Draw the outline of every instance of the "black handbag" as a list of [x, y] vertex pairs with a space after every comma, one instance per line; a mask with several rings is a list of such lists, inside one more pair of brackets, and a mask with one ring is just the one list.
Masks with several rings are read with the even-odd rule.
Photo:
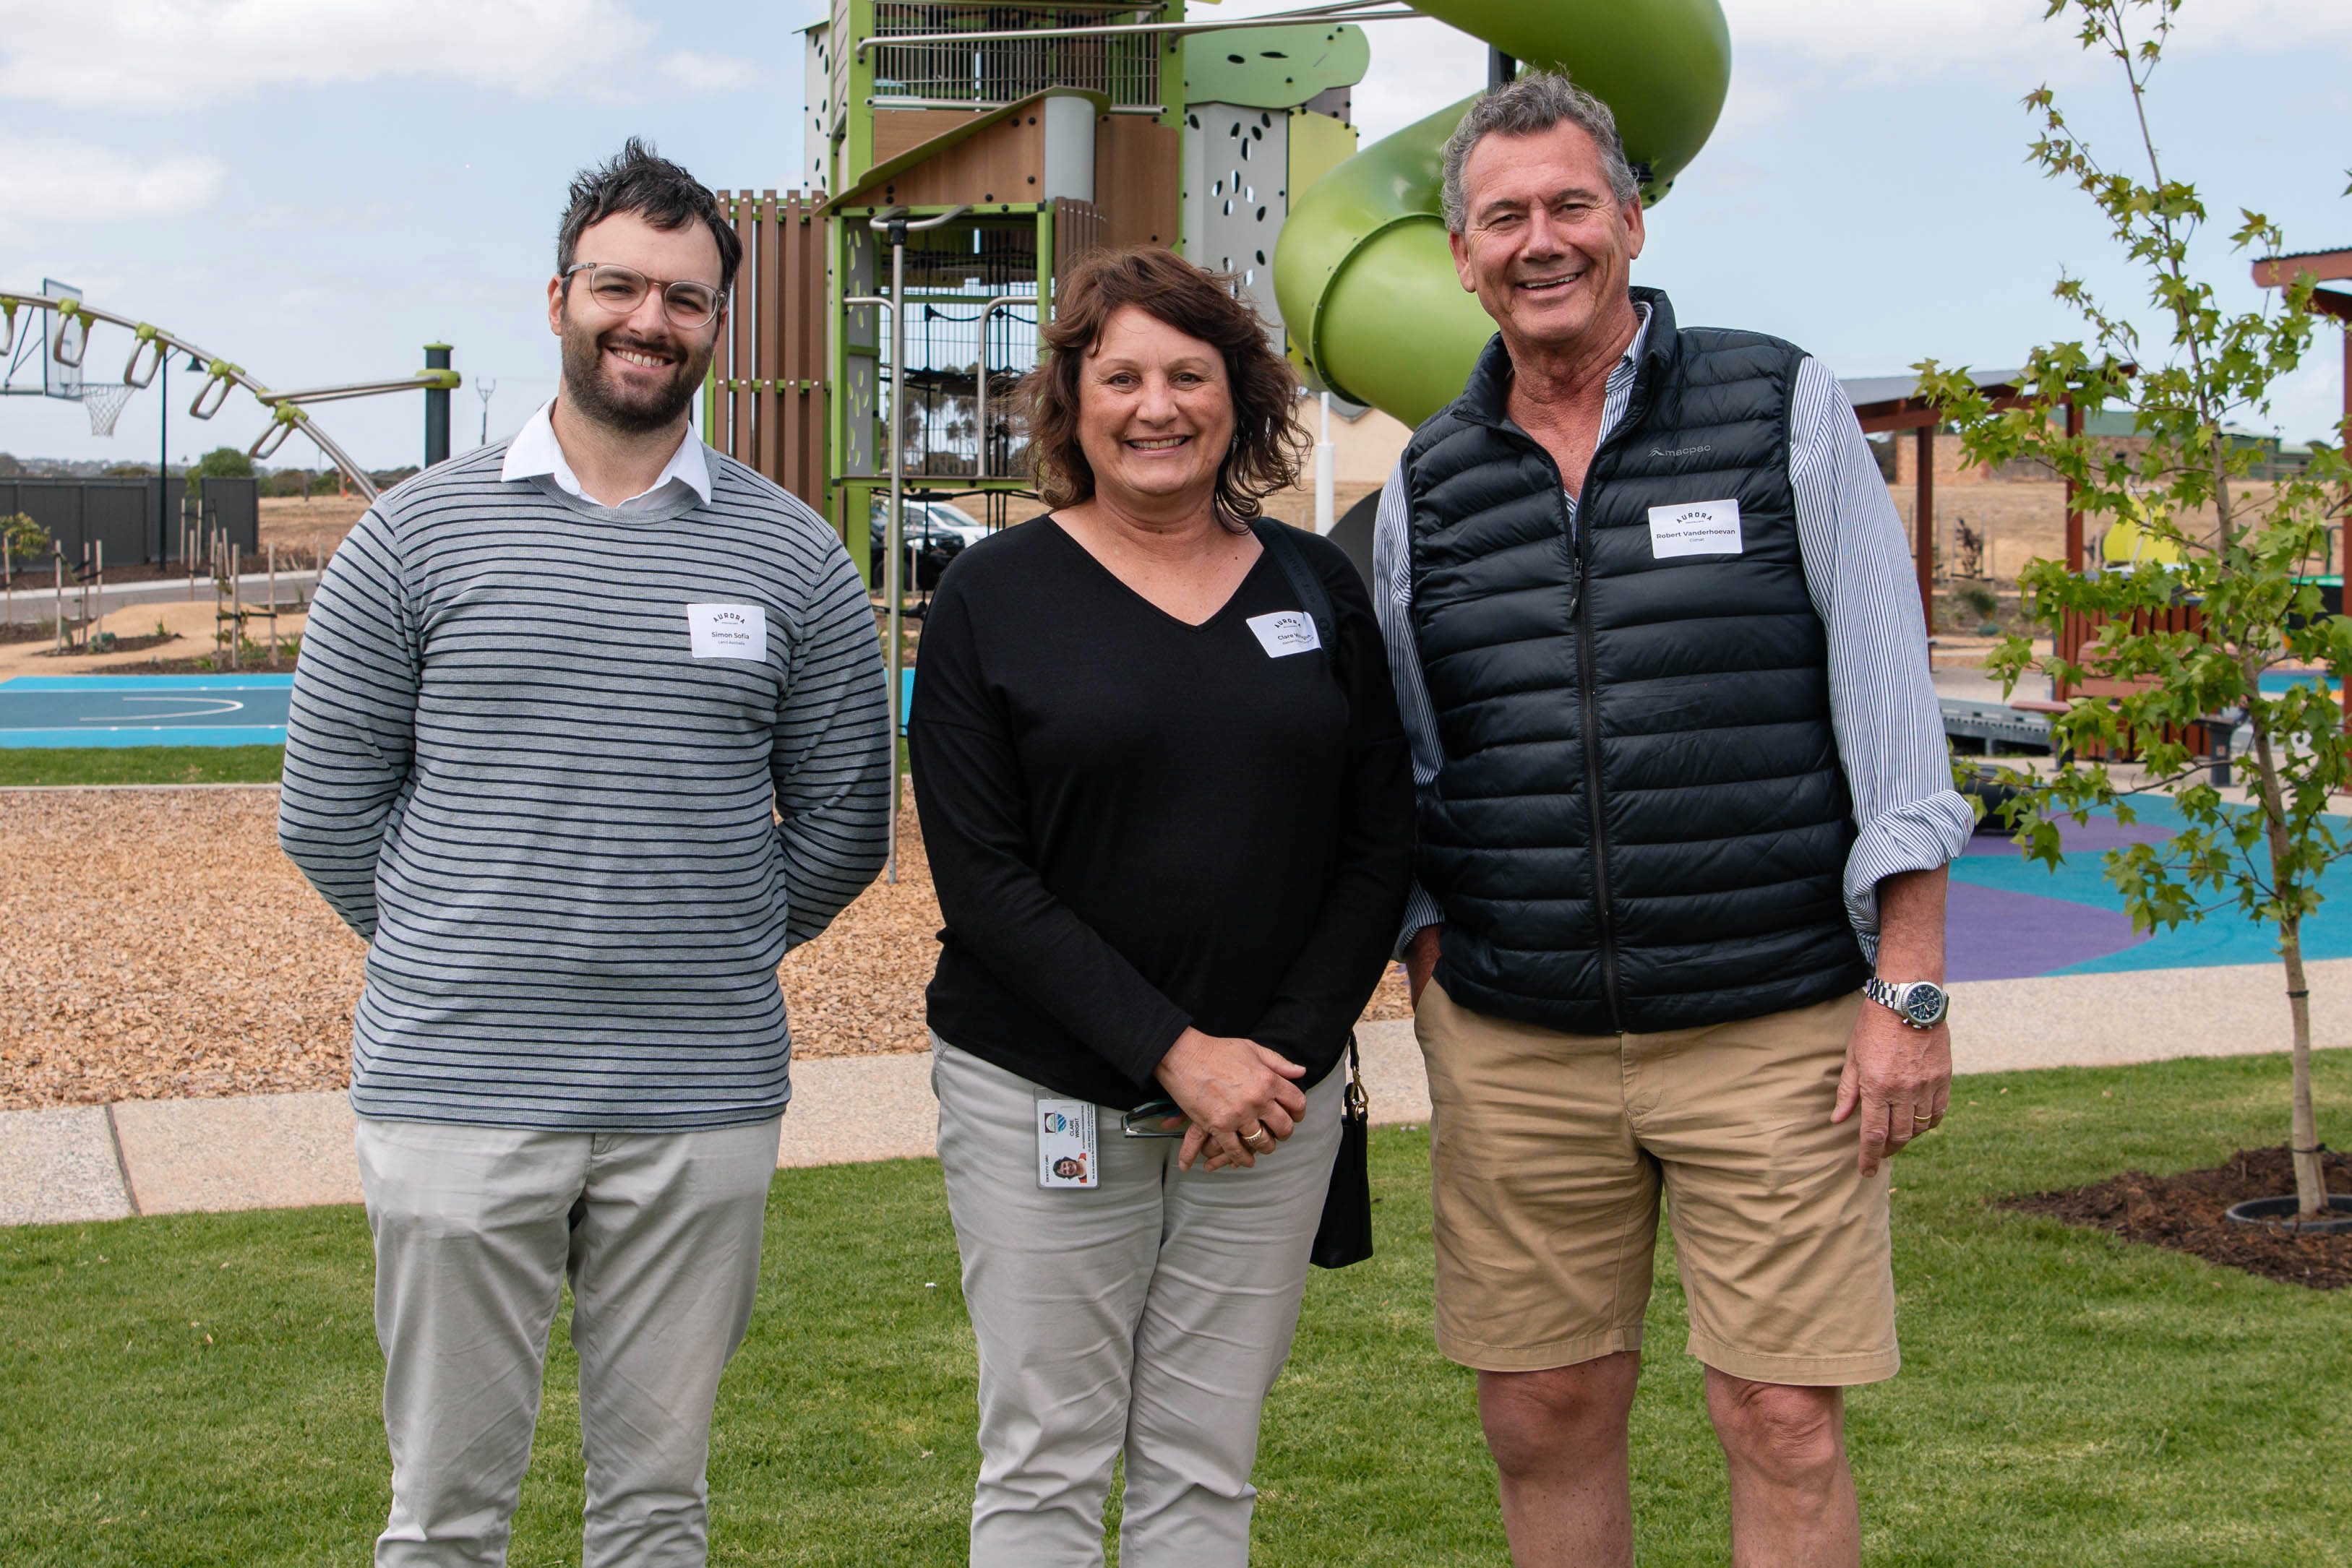
[[[1336, 1270], [1367, 1260], [1373, 1254], [1368, 1141], [1369, 1107], [1360, 1075], [1357, 1041], [1351, 1030], [1348, 1042], [1348, 1081], [1341, 1119], [1341, 1138], [1329, 1181], [1323, 1213], [1310, 1253], [1310, 1262], [1318, 1267]], [[1318, 639], [1344, 690], [1348, 685], [1329, 597], [1285, 524], [1262, 520], [1255, 531], [1274, 557], [1318, 632]]]
[[1348, 1043], [1348, 1078], [1341, 1116], [1341, 1136], [1329, 1180], [1322, 1216], [1310, 1251], [1310, 1262], [1318, 1267], [1336, 1270], [1368, 1260], [1373, 1253], [1368, 1145], [1369, 1101], [1362, 1085], [1356, 1038], [1351, 1030]]

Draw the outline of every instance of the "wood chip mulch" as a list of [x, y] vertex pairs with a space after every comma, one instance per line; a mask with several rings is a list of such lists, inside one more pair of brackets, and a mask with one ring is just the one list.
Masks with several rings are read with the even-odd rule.
[[[336, 1090], [347, 1085], [352, 1009], [362, 983], [363, 950], [276, 847], [274, 788], [9, 792], [0, 795], [0, 1110], [143, 1099]], [[940, 916], [912, 809], [902, 814], [898, 884], [877, 882], [818, 939], [788, 956], [780, 970], [798, 1055], [821, 1057], [925, 1051], [922, 992], [935, 961]], [[1401, 977], [1392, 966], [1366, 1017], [1409, 1018]]]
[[[2352, 1233], [2297, 1236], [2282, 1228], [2240, 1225], [2223, 1218], [2231, 1205], [2251, 1198], [2292, 1196], [2295, 1190], [2291, 1157], [2284, 1145], [2240, 1151], [2221, 1166], [2161, 1177], [2133, 1171], [2086, 1186], [2007, 1198], [2000, 1206], [2108, 1231], [2128, 1240], [2170, 1248], [2275, 1281], [2330, 1291], [2352, 1284]], [[2328, 1192], [2352, 1194], [2352, 1156], [2327, 1151], [2321, 1155]]]

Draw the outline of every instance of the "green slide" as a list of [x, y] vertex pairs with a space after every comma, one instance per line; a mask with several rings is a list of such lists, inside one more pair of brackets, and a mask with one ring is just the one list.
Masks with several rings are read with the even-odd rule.
[[[1362, 150], [1294, 199], [1273, 264], [1276, 292], [1291, 338], [1311, 368], [1331, 390], [1416, 425], [1455, 396], [1493, 328], [1475, 299], [1458, 284], [1440, 213], [1442, 146], [1471, 100], [1467, 99]], [[1717, 120], [1727, 90], [1731, 45], [1717, 0], [1412, 0], [1417, 9], [1487, 42], [1528, 66], [1559, 68], [1612, 108], [1630, 159], [1649, 168], [1644, 199], [1656, 202], [1703, 146]]]

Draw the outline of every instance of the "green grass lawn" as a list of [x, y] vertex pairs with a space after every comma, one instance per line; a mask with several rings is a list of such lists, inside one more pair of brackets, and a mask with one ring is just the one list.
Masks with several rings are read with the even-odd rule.
[[283, 746], [229, 746], [26, 748], [0, 747], [0, 786], [239, 783], [278, 781], [283, 768]]
[[[2351, 1535], [2352, 1292], [2321, 1295], [1987, 1206], [1991, 1197], [2085, 1182], [2126, 1168], [2184, 1169], [2281, 1135], [2286, 1073], [2273, 1058], [1964, 1079], [1950, 1124], [1897, 1162], [1897, 1263], [1906, 1370], [1853, 1396], [1851, 1431], [1872, 1564], [2298, 1567], [2344, 1562]], [[0, 1563], [28, 1565], [361, 1563], [387, 1501], [365, 1228], [356, 1209], [330, 1209], [0, 1230]], [[936, 1165], [907, 1163], [781, 1174], [772, 1194], [761, 1311], [723, 1388], [711, 1463], [717, 1563], [958, 1564], [974, 1469], [972, 1354]], [[1468, 1377], [1431, 1348], [1425, 1137], [1401, 1128], [1374, 1135], [1380, 1257], [1313, 1281], [1293, 1362], [1270, 1403], [1260, 1465], [1256, 1559], [1270, 1564], [1498, 1564], [1506, 1560]], [[1727, 1560], [1724, 1485], [1669, 1275], [1653, 1304], [1633, 1446], [1643, 1563], [1717, 1564]], [[577, 1562], [580, 1498], [575, 1364], [559, 1329], [538, 1445], [509, 1560], [521, 1566]], [[2352, 1122], [2352, 1051], [2320, 1061], [2322, 1127]]]

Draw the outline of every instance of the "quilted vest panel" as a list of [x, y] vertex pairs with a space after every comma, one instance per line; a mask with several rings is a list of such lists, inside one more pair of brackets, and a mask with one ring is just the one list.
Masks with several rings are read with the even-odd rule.
[[[1856, 989], [1869, 973], [1842, 904], [1842, 873], [1855, 831], [1828, 706], [1826, 637], [1805, 585], [1788, 469], [1790, 406], [1801, 350], [1759, 334], [1676, 327], [1664, 295], [1637, 288], [1651, 319], [1627, 414], [1594, 455], [1571, 528], [1556, 465], [1506, 413], [1510, 366], [1499, 336], [1488, 345], [1462, 397], [1419, 429], [1407, 449], [1414, 627], [1444, 758], [1422, 811], [1419, 873], [1447, 921], [1439, 979], [1457, 1002], [1476, 1010], [1587, 1035], [1696, 1027], [1811, 1005]], [[1737, 549], [1725, 528], [1736, 503]]]

